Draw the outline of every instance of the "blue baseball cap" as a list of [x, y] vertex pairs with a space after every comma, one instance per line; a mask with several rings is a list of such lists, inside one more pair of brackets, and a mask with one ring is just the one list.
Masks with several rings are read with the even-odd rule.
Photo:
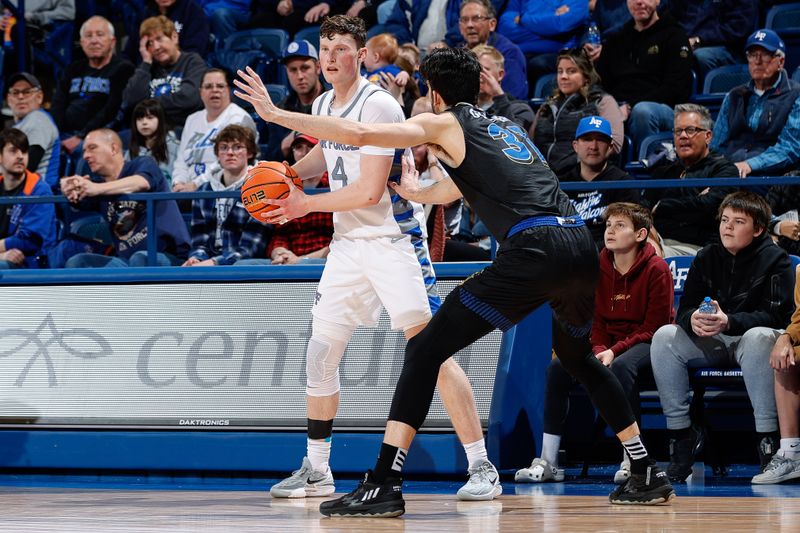
[[748, 37], [745, 47], [745, 51], [749, 50], [752, 46], [759, 46], [770, 52], [782, 51], [785, 55], [785, 45], [782, 39], [778, 35], [777, 33], [769, 29], [758, 29]]
[[609, 121], [599, 116], [589, 116], [580, 120], [575, 136], [575, 140], [589, 133], [600, 133], [606, 136], [609, 140], [612, 139], [612, 134], [611, 125]]
[[287, 47], [282, 58], [284, 63], [290, 59], [295, 57], [310, 58], [318, 61], [319, 59], [318, 53], [313, 44], [306, 40], [299, 40], [290, 43]]

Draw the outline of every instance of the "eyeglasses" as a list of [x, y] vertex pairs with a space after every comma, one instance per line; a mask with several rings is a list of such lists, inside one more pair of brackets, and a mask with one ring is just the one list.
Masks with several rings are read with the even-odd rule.
[[690, 126], [685, 128], [675, 128], [672, 130], [675, 137], [680, 137], [684, 132], [689, 137], [694, 137], [698, 132], [708, 131], [708, 129], [695, 127], [694, 126]]
[[766, 52], [758, 51], [755, 52], [747, 51], [746, 56], [749, 61], [758, 62], [764, 61], [765, 62], [769, 62], [775, 57], [775, 53]]
[[24, 89], [10, 89], [7, 94], [17, 97], [24, 96], [26, 97], [39, 91], [39, 89], [34, 87]]
[[464, 16], [459, 18], [459, 23], [463, 24], [467, 24], [471, 22], [474, 23], [479, 23], [485, 21], [491, 20], [493, 18], [489, 16], [476, 16], [468, 17]]
[[201, 89], [206, 90], [210, 90], [215, 89], [224, 90], [229, 86], [226, 84], [219, 83], [215, 84], [207, 83], [209, 84], [205, 84], [201, 85]]
[[218, 153], [228, 152], [236, 154], [244, 152], [247, 148], [245, 146], [240, 144], [230, 145], [224, 144], [220, 144], [217, 149]]

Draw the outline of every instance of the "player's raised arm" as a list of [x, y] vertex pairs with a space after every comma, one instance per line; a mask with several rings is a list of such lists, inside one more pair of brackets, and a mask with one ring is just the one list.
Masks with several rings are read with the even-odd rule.
[[315, 116], [288, 111], [278, 108], [272, 101], [261, 79], [251, 68], [247, 66], [247, 72], [237, 71], [242, 80], [233, 80], [240, 90], [234, 91], [237, 96], [251, 103], [262, 119], [322, 139], [357, 146], [369, 145], [392, 148], [404, 148], [426, 143], [444, 144], [449, 129], [453, 128], [458, 129], [458, 124], [450, 114], [436, 115], [429, 113], [419, 115], [402, 123], [368, 124], [338, 117]]

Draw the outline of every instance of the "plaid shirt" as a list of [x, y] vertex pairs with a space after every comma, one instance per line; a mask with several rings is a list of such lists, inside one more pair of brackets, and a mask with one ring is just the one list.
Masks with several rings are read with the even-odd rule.
[[[267, 249], [267, 257], [271, 257], [272, 251], [278, 247], [286, 248], [299, 257], [315, 251], [329, 245], [334, 232], [332, 213], [312, 212], [300, 218], [292, 220], [283, 225], [274, 226], [273, 234]], [[327, 188], [329, 185], [326, 173], [316, 187]]]
[[[238, 199], [215, 198], [193, 200], [191, 225], [192, 249], [189, 256], [204, 260], [211, 258], [219, 265], [231, 265], [240, 259], [257, 258], [263, 256], [270, 226], [251, 217]], [[222, 225], [221, 231], [222, 245], [218, 250], [216, 245], [218, 220], [217, 213], [217, 202], [232, 201], [232, 205]], [[205, 183], [197, 191], [212, 191], [210, 183]]]

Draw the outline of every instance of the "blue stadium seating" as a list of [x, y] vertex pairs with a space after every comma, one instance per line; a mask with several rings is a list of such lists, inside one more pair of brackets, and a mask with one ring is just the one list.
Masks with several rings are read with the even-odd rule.
[[786, 46], [786, 58], [785, 67], [787, 71], [791, 71], [797, 67], [800, 62], [800, 3], [793, 3], [791, 4], [777, 5], [772, 7], [767, 13], [766, 18], [766, 28], [772, 29], [778, 33], [784, 41]]
[[556, 84], [556, 74], [545, 74], [538, 79], [534, 87], [533, 96], [529, 101], [529, 103], [534, 110], [538, 109], [551, 94]]
[[293, 41], [306, 40], [313, 44], [315, 48], [319, 51], [320, 34], [319, 36], [320, 25], [303, 28], [294, 34]]

